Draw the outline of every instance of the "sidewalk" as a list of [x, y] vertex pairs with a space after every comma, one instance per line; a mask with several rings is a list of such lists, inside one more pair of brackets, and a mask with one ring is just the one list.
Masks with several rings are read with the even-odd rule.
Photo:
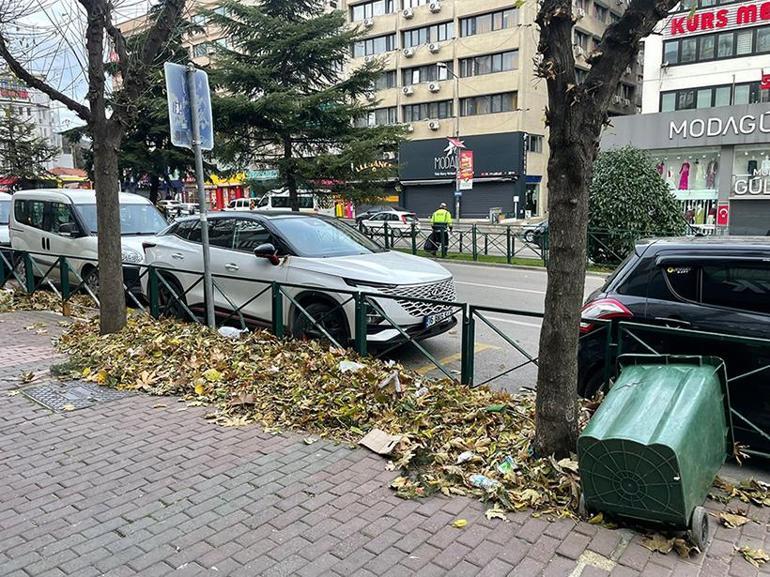
[[[758, 521], [736, 529], [717, 528], [708, 551], [691, 561], [647, 551], [636, 533], [562, 520], [535, 519], [525, 512], [508, 515], [509, 522], [485, 519], [483, 504], [466, 498], [433, 497], [417, 501], [399, 500], [387, 486], [398, 473], [385, 471], [385, 461], [364, 450], [320, 441], [307, 446], [299, 434], [268, 435], [258, 427], [222, 428], [205, 421], [206, 408], [187, 408], [175, 399], [136, 395], [56, 414], [12, 390], [46, 383], [46, 376], [22, 386], [18, 376], [25, 371], [40, 371], [63, 359], [56, 357], [49, 340], [61, 331], [59, 315], [37, 312], [0, 314], [0, 576], [5, 577], [99, 576], [307, 576], [520, 576], [524, 577], [751, 576], [761, 574], [733, 550], [735, 545], [770, 550], [769, 509], [752, 508], [750, 514]], [[465, 529], [452, 528], [453, 519], [468, 519]], [[708, 507], [717, 510], [723, 506], [709, 501]], [[761, 573], [770, 576], [770, 564]]]

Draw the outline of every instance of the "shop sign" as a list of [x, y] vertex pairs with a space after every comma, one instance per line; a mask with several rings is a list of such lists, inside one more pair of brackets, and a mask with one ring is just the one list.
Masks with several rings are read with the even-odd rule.
[[717, 226], [728, 226], [729, 222], [729, 203], [719, 203], [717, 211], [717, 217], [716, 222]]
[[729, 30], [744, 27], [752, 26], [770, 21], [770, 1], [762, 0], [711, 10], [701, 10], [694, 13], [686, 13], [680, 16], [675, 15], [671, 17], [668, 24], [664, 29], [663, 36], [669, 38], [682, 36], [690, 34]]
[[264, 170], [252, 170], [247, 173], [247, 179], [251, 181], [268, 181], [277, 180], [279, 176], [279, 171], [276, 169], [268, 169]]
[[0, 79], [0, 97], [28, 100], [30, 97], [28, 88], [24, 85], [15, 80], [6, 78], [4, 79]]
[[765, 90], [769, 90], [770, 88], [770, 74], [765, 74], [763, 73], [761, 77], [760, 85], [760, 89]]
[[730, 115], [726, 118], [716, 117], [673, 120], [669, 121], [669, 129], [668, 138], [672, 141], [675, 137], [697, 139], [704, 137], [718, 137], [732, 135], [736, 136], [743, 135], [750, 135], [758, 131], [762, 133], [770, 134], [770, 110], [761, 114], [745, 114], [741, 116]]
[[761, 198], [770, 199], [770, 169], [756, 169], [749, 175], [742, 175], [734, 177], [733, 189], [731, 196], [734, 199], [738, 199]]
[[459, 162], [460, 164], [458, 174], [458, 190], [472, 190], [473, 186], [474, 168], [474, 160], [473, 151], [469, 150], [460, 150], [459, 155]]

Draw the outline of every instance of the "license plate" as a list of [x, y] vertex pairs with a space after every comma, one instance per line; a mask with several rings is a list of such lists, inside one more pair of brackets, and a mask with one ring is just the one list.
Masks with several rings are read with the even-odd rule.
[[426, 316], [424, 320], [424, 327], [428, 328], [437, 324], [451, 317], [453, 312], [451, 309], [446, 311]]

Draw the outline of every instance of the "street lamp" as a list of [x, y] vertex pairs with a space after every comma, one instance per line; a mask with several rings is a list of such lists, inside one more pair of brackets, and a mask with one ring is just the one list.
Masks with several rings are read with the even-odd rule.
[[[435, 65], [440, 69], [444, 69], [454, 80], [453, 98], [454, 126], [454, 137], [459, 139], [459, 123], [460, 113], [459, 90], [459, 76], [451, 69], [447, 66], [446, 62], [439, 62]], [[460, 148], [456, 147], [455, 155], [456, 166], [455, 191], [454, 195], [455, 201], [455, 217], [459, 222], [460, 214], [460, 199], [459, 162]]]

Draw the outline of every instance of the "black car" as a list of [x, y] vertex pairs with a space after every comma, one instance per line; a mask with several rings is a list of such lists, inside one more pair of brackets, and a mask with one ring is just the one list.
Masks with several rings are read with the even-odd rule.
[[[618, 319], [651, 325], [682, 328], [713, 333], [770, 339], [770, 239], [759, 237], [693, 237], [689, 238], [661, 239], [638, 243], [633, 252], [607, 280], [603, 287], [591, 294], [583, 308], [582, 315], [585, 321], [581, 326], [578, 392], [585, 397], [592, 397], [603, 383], [607, 334], [589, 319]], [[730, 384], [730, 394], [733, 407], [755, 415], [751, 422], [764, 421], [770, 431], [770, 348], [720, 340], [716, 337], [700, 337], [690, 334], [661, 334], [639, 328], [634, 339], [627, 334], [620, 342], [622, 353], [659, 353], [716, 356], [725, 360], [729, 377], [757, 370], [756, 374], [743, 377]]]

